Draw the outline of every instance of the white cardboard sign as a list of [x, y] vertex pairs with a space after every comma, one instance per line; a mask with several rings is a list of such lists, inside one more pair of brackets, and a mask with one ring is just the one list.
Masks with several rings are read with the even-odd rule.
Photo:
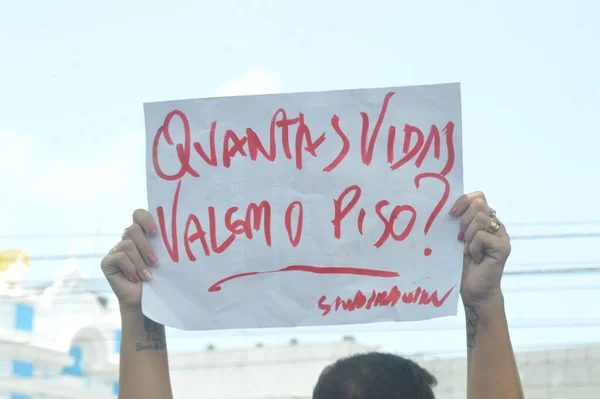
[[143, 313], [158, 322], [180, 329], [201, 330], [331, 325], [421, 320], [456, 314], [463, 248], [457, 238], [458, 224], [447, 215], [452, 204], [463, 192], [460, 84], [422, 86], [216, 98], [150, 103], [144, 104], [147, 141], [147, 182], [149, 210], [156, 219], [160, 231], [151, 240], [160, 261], [152, 282], [143, 285]]

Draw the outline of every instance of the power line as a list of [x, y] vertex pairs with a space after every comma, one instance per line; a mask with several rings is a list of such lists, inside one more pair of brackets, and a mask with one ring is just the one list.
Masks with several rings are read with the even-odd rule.
[[[395, 324], [393, 328], [384, 328], [371, 331], [363, 329], [369, 324], [354, 325], [361, 331], [353, 331], [352, 334], [391, 333], [429, 332], [446, 331], [465, 331], [464, 319], [461, 318], [452, 323], [426, 325], [424, 321]], [[587, 320], [577, 320], [562, 322], [547, 320], [528, 319], [527, 321], [508, 322], [510, 330], [517, 329], [555, 329], [564, 328], [568, 329], [579, 328], [600, 328], [600, 320], [593, 319]], [[304, 331], [296, 330], [292, 327], [281, 327], [279, 332], [272, 333], [272, 328], [260, 333], [262, 329], [250, 328], [244, 330], [252, 330], [250, 334], [241, 337], [232, 335], [232, 338], [259, 338], [266, 335], [275, 337], [288, 336], [317, 335], [338, 335], [343, 333], [338, 330], [331, 331], [327, 328], [340, 326], [313, 326], [314, 330], [306, 331], [307, 326], [303, 326]], [[167, 342], [181, 341], [188, 342], [192, 340], [205, 340], [227, 338], [228, 330], [210, 330], [188, 331], [168, 327]], [[35, 344], [35, 340], [19, 338], [12, 342], [26, 344]], [[85, 339], [89, 342], [100, 343], [115, 341], [108, 339]], [[193, 332], [202, 334], [215, 333], [212, 337], [201, 336], [188, 334]], [[346, 331], [343, 335], [349, 335]], [[6, 340], [6, 338], [0, 338], [0, 340]]]
[[517, 262], [509, 262], [508, 265], [512, 268], [519, 267], [519, 268], [535, 266], [581, 266], [588, 265], [586, 266], [595, 265], [600, 265], [600, 259], [596, 259], [594, 260], [575, 260], [555, 261], [551, 261]]
[[62, 234], [58, 233], [42, 233], [38, 234], [31, 234], [9, 235], [0, 235], [0, 239], [62, 239], [85, 238], [120, 238], [123, 233], [66, 233]]
[[[91, 294], [103, 297], [110, 296], [114, 296], [113, 292], [108, 286], [107, 280], [100, 278], [90, 279], [76, 279], [70, 280], [88, 285], [87, 287], [83, 286], [76, 286], [65, 289], [63, 288], [52, 295], [52, 303], [71, 303], [73, 296], [84, 294]], [[507, 288], [502, 288], [505, 294], [552, 292], [583, 291], [600, 291], [600, 283], [594, 284], [574, 284], [562, 286], [554, 286]], [[44, 290], [52, 286], [52, 281], [42, 281], [36, 286], [28, 284], [21, 286], [22, 289], [21, 294], [25, 296], [34, 295], [41, 295]], [[33, 281], [27, 281], [29, 284]]]
[[106, 253], [101, 254], [99, 253], [82, 253], [84, 254], [64, 255], [66, 254], [56, 255], [34, 256], [29, 257], [31, 261], [53, 261], [75, 259], [101, 259], [107, 255]]
[[593, 267], [566, 268], [539, 269], [535, 270], [508, 270], [504, 271], [503, 275], [547, 275], [580, 274], [595, 273], [600, 272], [600, 266]]
[[550, 234], [528, 235], [511, 235], [511, 240], [535, 240], [558, 239], [586, 238], [596, 238], [600, 237], [600, 232], [593, 232], [589, 233], [564, 233]]
[[[44, 233], [34, 234], [28, 233], [26, 234], [16, 234], [0, 235], [0, 240], [17, 239], [77, 239], [100, 238], [112, 238], [117, 239], [121, 237], [122, 233]], [[594, 232], [590, 233], [563, 233], [551, 234], [529, 235], [512, 235], [511, 239], [515, 240], [540, 239], [578, 238], [586, 238], [591, 237], [593, 238], [600, 237], [600, 232]], [[595, 225], [600, 225], [600, 221], [557, 221], [555, 222], [506, 223], [509, 227], [534, 227], [557, 226], [572, 226]]]
[[554, 226], [572, 226], [595, 225], [600, 225], [600, 220], [591, 220], [585, 221], [582, 220], [578, 221], [556, 221], [534, 222], [517, 222], [513, 223], [507, 222], [505, 224], [511, 227], [531, 227]]
[[[594, 232], [592, 233], [568, 233], [552, 234], [530, 235], [515, 235], [511, 236], [511, 241], [528, 240], [543, 240], [560, 239], [583, 238], [600, 238], [600, 232]], [[85, 253], [81, 254], [76, 254], [68, 255], [64, 254], [54, 255], [30, 256], [31, 261], [51, 261], [66, 260], [74, 258], [75, 259], [100, 259], [107, 255], [105, 253]]]

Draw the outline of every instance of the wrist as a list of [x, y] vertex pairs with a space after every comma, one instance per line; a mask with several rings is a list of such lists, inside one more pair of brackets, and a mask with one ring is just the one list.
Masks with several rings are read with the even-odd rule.
[[120, 304], [119, 307], [121, 317], [121, 321], [142, 319], [144, 316], [142, 310], [140, 306], [131, 306]]
[[137, 352], [149, 350], [159, 350], [166, 349], [166, 342], [165, 327], [161, 324], [153, 321], [144, 315], [140, 309], [134, 309], [126, 307], [121, 309], [121, 318], [122, 340], [129, 342], [133, 341]]
[[506, 319], [504, 303], [504, 297], [501, 291], [499, 290], [491, 294], [484, 299], [479, 299], [463, 298], [463, 303], [466, 313], [475, 314], [480, 324], [487, 324], [496, 320]]
[[499, 287], [488, 291], [484, 294], [478, 293], [475, 295], [471, 295], [468, 293], [466, 293], [461, 290], [461, 297], [463, 304], [471, 306], [485, 307], [494, 307], [504, 303], [504, 295]]

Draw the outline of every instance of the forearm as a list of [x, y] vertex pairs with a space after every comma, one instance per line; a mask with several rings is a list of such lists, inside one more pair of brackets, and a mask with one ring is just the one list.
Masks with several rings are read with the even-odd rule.
[[119, 393], [119, 399], [136, 399], [140, 398], [149, 399], [168, 399], [172, 397], [169, 373], [165, 331], [164, 327], [148, 319], [140, 312], [129, 312], [121, 311], [122, 325], [120, 360]]
[[500, 293], [496, 298], [484, 304], [464, 302], [467, 326], [468, 390], [468, 399], [522, 399], [524, 396], [509, 333], [503, 297]]

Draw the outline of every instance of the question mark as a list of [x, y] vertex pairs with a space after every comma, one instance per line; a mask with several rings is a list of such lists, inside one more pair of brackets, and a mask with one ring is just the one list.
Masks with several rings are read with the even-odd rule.
[[[450, 189], [450, 185], [448, 181], [445, 176], [440, 174], [434, 173], [423, 173], [416, 176], [414, 180], [414, 183], [417, 189], [419, 188], [420, 182], [423, 178], [433, 178], [438, 180], [444, 183], [445, 188], [442, 196], [436, 206], [431, 213], [425, 225], [424, 230], [424, 235], [427, 235], [433, 223], [446, 203], [449, 197]], [[431, 255], [432, 251], [429, 247], [424, 249], [424, 255], [427, 256]]]

